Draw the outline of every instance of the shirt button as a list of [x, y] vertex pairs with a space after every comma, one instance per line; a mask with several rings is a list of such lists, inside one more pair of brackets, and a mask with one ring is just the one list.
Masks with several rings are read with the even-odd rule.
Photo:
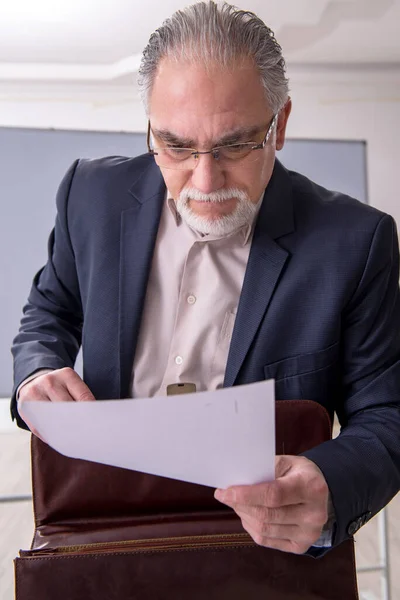
[[188, 304], [193, 305], [196, 301], [196, 297], [193, 295], [189, 295], [187, 298], [187, 300]]
[[181, 356], [177, 356], [175, 359], [175, 363], [178, 365], [181, 365], [183, 362], [183, 358]]

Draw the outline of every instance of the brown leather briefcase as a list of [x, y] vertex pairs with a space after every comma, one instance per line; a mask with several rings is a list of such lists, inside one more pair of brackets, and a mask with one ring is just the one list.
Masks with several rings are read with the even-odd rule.
[[[35, 530], [31, 550], [22, 552], [15, 562], [16, 600], [253, 600], [354, 600], [358, 598], [356, 579], [353, 541], [349, 540], [334, 548], [319, 559], [282, 552], [257, 546], [243, 529], [239, 519], [232, 510], [215, 501], [212, 488], [64, 457], [32, 435], [32, 459]], [[331, 424], [327, 411], [313, 401], [282, 401], [276, 403], [277, 437], [277, 454], [298, 454], [330, 438]]]

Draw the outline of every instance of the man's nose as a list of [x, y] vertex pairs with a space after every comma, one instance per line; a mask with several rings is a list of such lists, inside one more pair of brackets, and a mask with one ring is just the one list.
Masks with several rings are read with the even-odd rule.
[[225, 182], [225, 175], [217, 160], [213, 158], [211, 154], [200, 154], [197, 160], [197, 165], [192, 174], [192, 185], [200, 191], [207, 194], [217, 190], [223, 187]]

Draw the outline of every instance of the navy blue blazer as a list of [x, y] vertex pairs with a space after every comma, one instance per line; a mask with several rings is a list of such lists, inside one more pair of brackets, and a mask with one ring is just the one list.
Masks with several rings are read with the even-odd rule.
[[[233, 386], [275, 377], [277, 399], [313, 399], [326, 407], [330, 414], [337, 413], [343, 429], [340, 436], [304, 454], [322, 469], [330, 489], [336, 516], [334, 544], [339, 544], [385, 505], [400, 490], [400, 309], [398, 283], [398, 245], [393, 218], [342, 194], [330, 192], [297, 173], [289, 172], [277, 161], [256, 224], [228, 358], [224, 386]], [[66, 174], [58, 190], [56, 223], [49, 240], [47, 265], [36, 275], [13, 348], [15, 360], [15, 383], [11, 411], [21, 427], [25, 425], [17, 413], [15, 390], [26, 377], [40, 368], [73, 367], [80, 344], [83, 348], [84, 380], [98, 399], [127, 397], [150, 266], [165, 192], [165, 183], [151, 155], [134, 158], [115, 157], [76, 161]]]

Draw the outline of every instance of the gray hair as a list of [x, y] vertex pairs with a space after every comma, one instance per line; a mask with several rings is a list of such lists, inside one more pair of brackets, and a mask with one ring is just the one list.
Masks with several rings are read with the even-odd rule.
[[149, 99], [157, 69], [162, 58], [167, 57], [176, 61], [202, 62], [206, 68], [211, 64], [216, 63], [226, 68], [247, 57], [251, 57], [260, 74], [261, 81], [266, 93], [266, 98], [273, 112], [278, 112], [288, 99], [288, 80], [285, 76], [286, 69], [281, 47], [275, 39], [273, 31], [265, 25], [263, 21], [252, 12], [241, 10], [225, 2], [219, 5], [212, 1], [203, 1], [177, 11], [169, 18], [151, 36], [143, 54], [139, 71], [138, 83], [142, 99], [147, 113], [149, 108]]

